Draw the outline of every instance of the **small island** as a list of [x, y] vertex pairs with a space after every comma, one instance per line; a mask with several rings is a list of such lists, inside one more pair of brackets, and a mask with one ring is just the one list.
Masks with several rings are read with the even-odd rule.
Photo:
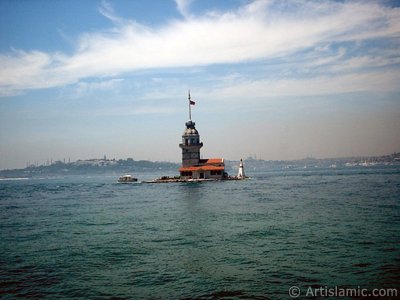
[[182, 143], [178, 144], [182, 151], [182, 165], [179, 169], [180, 175], [173, 177], [163, 176], [157, 179], [146, 182], [153, 183], [187, 182], [190, 182], [224, 180], [242, 180], [248, 178], [244, 175], [243, 162], [241, 159], [240, 162], [239, 171], [237, 176], [229, 176], [227, 172], [226, 173], [224, 158], [213, 158], [201, 159], [200, 150], [203, 146], [203, 144], [200, 140], [200, 136], [195, 126], [195, 122], [192, 121], [191, 110], [191, 106], [195, 105], [195, 101], [192, 101], [189, 90], [188, 95], [188, 103], [189, 119], [185, 124], [186, 127], [182, 135]]

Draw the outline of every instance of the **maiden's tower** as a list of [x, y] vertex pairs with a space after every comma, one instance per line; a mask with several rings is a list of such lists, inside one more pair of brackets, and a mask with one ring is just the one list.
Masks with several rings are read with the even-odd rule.
[[195, 101], [192, 101], [189, 90], [188, 102], [189, 110], [189, 120], [185, 123], [186, 127], [182, 136], [182, 143], [178, 145], [182, 150], [182, 166], [179, 170], [181, 179], [185, 180], [190, 179], [198, 180], [199, 179], [222, 179], [227, 176], [225, 170], [224, 159], [222, 158], [201, 159], [200, 150], [204, 144], [200, 140], [200, 136], [195, 126], [195, 122], [192, 121], [191, 116], [191, 106], [195, 105]]
[[200, 135], [195, 126], [195, 122], [192, 120], [191, 111], [191, 107], [195, 105], [195, 101], [192, 100], [189, 92], [188, 99], [189, 119], [185, 124], [186, 127], [182, 135], [182, 142], [178, 145], [182, 150], [182, 165], [179, 169], [180, 175], [175, 177], [163, 176], [157, 179], [150, 181], [143, 181], [149, 183], [159, 183], [182, 182], [192, 182], [212, 180], [241, 180], [247, 178], [244, 174], [242, 159], [240, 163], [238, 176], [228, 176], [225, 170], [224, 158], [214, 158], [202, 159], [200, 153], [200, 149], [204, 146], [200, 139]]

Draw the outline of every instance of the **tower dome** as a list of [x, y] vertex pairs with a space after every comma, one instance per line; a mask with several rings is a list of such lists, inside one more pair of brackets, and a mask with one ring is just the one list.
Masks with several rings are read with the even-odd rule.
[[199, 135], [199, 134], [196, 128], [186, 128], [183, 133], [183, 136], [192, 135]]

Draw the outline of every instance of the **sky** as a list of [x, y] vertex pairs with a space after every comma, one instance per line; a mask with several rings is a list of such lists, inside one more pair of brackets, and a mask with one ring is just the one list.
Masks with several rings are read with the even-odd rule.
[[180, 141], [188, 116], [188, 89], [196, 103], [192, 110], [192, 117], [204, 143], [202, 157], [221, 157], [234, 160], [251, 156], [268, 160], [382, 155], [400, 151], [400, 2], [390, 1], [222, 0], [143, 0], [71, 1], [51, 0], [22, 1], [0, 0], [0, 169], [25, 167], [28, 162], [42, 164], [48, 161], [100, 158], [105, 155], [109, 158], [179, 162], [181, 158]]

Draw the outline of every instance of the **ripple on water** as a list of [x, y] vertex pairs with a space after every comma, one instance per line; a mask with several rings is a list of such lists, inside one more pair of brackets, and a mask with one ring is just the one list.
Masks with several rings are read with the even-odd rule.
[[314, 171], [273, 171], [254, 174], [254, 179], [238, 183], [218, 182], [192, 185], [182, 184], [160, 185], [119, 185], [109, 178], [72, 178], [13, 181], [0, 181], [0, 233], [2, 238], [0, 264], [0, 291], [5, 298], [32, 297], [38, 298], [173, 299], [277, 299], [286, 298], [288, 288], [294, 285], [317, 288], [323, 286], [400, 286], [400, 223], [399, 212], [400, 170], [320, 170]]

